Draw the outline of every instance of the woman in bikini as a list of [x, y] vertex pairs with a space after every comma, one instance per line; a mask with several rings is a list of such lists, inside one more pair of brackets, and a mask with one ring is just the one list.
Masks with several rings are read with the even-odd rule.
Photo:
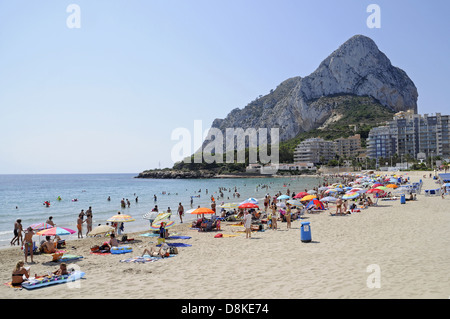
[[16, 265], [12, 273], [12, 281], [11, 283], [13, 287], [19, 287], [24, 281], [23, 275], [25, 275], [26, 278], [29, 278], [29, 269], [28, 271], [22, 266], [24, 266], [24, 262], [23, 261], [19, 261]]
[[25, 262], [27, 262], [28, 253], [30, 253], [31, 259], [32, 264], [33, 262], [33, 242], [32, 238], [34, 234], [34, 233], [31, 227], [28, 227], [26, 231], [25, 232], [24, 240], [23, 241], [24, 249], [23, 249], [25, 257]]

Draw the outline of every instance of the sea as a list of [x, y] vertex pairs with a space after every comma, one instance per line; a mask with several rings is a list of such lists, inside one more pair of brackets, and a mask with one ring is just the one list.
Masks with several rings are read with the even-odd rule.
[[[136, 221], [124, 223], [124, 233], [149, 230], [149, 221], [143, 218], [144, 214], [151, 211], [157, 205], [160, 212], [171, 208], [172, 212], [171, 220], [179, 224], [180, 220], [176, 212], [180, 201], [186, 210], [199, 207], [210, 207], [213, 195], [218, 206], [224, 203], [240, 203], [251, 197], [258, 199], [262, 206], [265, 194], [275, 195], [279, 190], [284, 194], [289, 190], [291, 194], [317, 187], [325, 181], [319, 177], [305, 176], [290, 177], [238, 178], [187, 179], [147, 179], [135, 178], [138, 174], [128, 173], [126, 174], [28, 174], [0, 175], [0, 248], [10, 247], [15, 221], [21, 218], [23, 228], [36, 223], [45, 222], [50, 215], [57, 226], [76, 230], [76, 222], [80, 212], [91, 207], [93, 215], [93, 229], [100, 224], [105, 225], [108, 219], [119, 212], [132, 216]], [[184, 214], [183, 222], [191, 222], [197, 215]], [[130, 200], [130, 207], [121, 208], [121, 199]], [[77, 233], [70, 235], [64, 235], [63, 239], [77, 239]], [[48, 207], [43, 203], [47, 201], [51, 203]], [[84, 225], [83, 235], [87, 232]], [[222, 189], [223, 197], [219, 196]]]

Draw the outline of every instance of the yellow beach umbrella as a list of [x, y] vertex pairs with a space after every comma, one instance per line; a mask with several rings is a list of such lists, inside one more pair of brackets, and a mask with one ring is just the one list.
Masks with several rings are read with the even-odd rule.
[[318, 197], [315, 195], [309, 195], [305, 196], [299, 200], [303, 202], [304, 201], [309, 201]]
[[394, 189], [398, 188], [398, 186], [394, 184], [389, 184], [385, 186], [389, 188], [394, 188]]
[[125, 215], [120, 214], [116, 215], [115, 215], [109, 218], [107, 221], [112, 222], [128, 222], [135, 221], [135, 219], [129, 215]]

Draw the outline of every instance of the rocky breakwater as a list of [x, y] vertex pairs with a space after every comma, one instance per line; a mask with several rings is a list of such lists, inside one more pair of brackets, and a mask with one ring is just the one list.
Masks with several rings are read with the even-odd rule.
[[216, 172], [208, 170], [180, 170], [168, 169], [162, 170], [157, 169], [153, 170], [147, 170], [140, 173], [135, 178], [163, 179], [191, 179], [208, 178], [212, 178], [216, 176]]

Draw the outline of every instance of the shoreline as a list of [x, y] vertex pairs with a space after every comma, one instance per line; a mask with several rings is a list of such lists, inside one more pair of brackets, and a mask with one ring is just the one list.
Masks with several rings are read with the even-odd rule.
[[[264, 298], [273, 299], [365, 299], [408, 298], [417, 299], [440, 298], [447, 299], [450, 294], [450, 285], [447, 280], [447, 264], [450, 259], [449, 243], [450, 217], [448, 210], [449, 196], [424, 196], [424, 190], [436, 188], [435, 181], [429, 177], [423, 178], [424, 172], [404, 172], [403, 177], [411, 177], [411, 182], [423, 181], [422, 193], [417, 196], [417, 201], [401, 204], [399, 200], [379, 201], [378, 206], [365, 209], [360, 212], [342, 216], [330, 216], [335, 207], [330, 205], [330, 210], [318, 213], [307, 213], [299, 220], [292, 221], [292, 229], [287, 229], [286, 223], [278, 222], [279, 229], [252, 233], [252, 239], [246, 239], [241, 226], [233, 226], [234, 222], [223, 222], [221, 232], [233, 237], [213, 238], [220, 231], [200, 232], [190, 229], [191, 222], [178, 223], [171, 228], [169, 232], [192, 238], [172, 241], [192, 245], [179, 248], [179, 254], [174, 257], [149, 263], [125, 263], [119, 261], [140, 255], [144, 249], [157, 243], [155, 238], [138, 236], [149, 231], [125, 232], [129, 239], [133, 237], [137, 241], [130, 244], [134, 252], [121, 255], [98, 256], [90, 254], [90, 246], [103, 242], [105, 237], [90, 237], [66, 242], [67, 253], [83, 255], [81, 259], [70, 264], [87, 273], [75, 289], [63, 284], [31, 291], [14, 289], [3, 285], [0, 289], [0, 297], [9, 299], [74, 298], [115, 299], [119, 290], [123, 299], [231, 299], [235, 298], [254, 299]], [[11, 271], [17, 261], [23, 259], [23, 252], [17, 246], [0, 249], [0, 275], [3, 283], [11, 280]], [[51, 255], [35, 255], [35, 264], [29, 264], [32, 273], [40, 274], [56, 270], [59, 263], [51, 263]], [[312, 240], [311, 244], [300, 242], [301, 221], [310, 221]], [[380, 288], [370, 286], [369, 279], [378, 274], [372, 269], [379, 269]], [[211, 278], [211, 284], [206, 284], [202, 278]], [[389, 175], [395, 172], [380, 172]]]

